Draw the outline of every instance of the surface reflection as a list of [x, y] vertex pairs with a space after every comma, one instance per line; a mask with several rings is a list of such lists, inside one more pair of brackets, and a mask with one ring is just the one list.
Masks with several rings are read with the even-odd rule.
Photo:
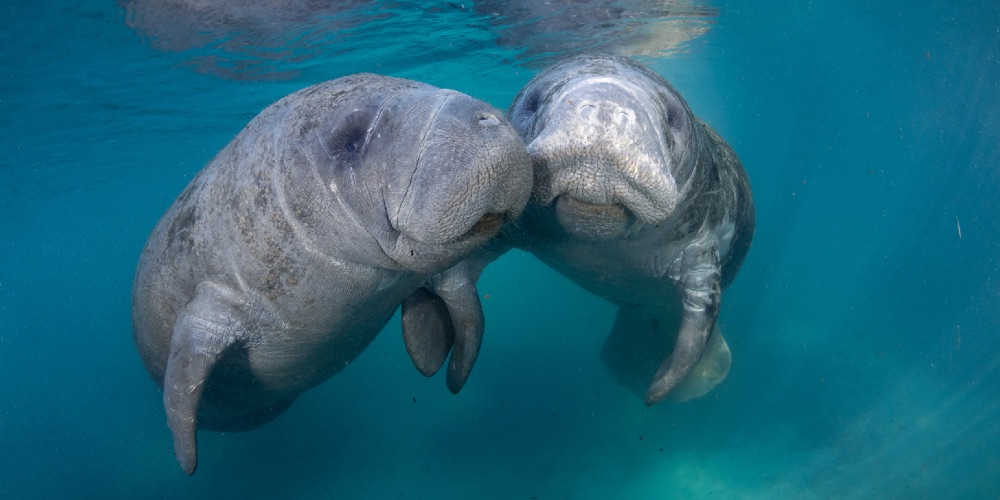
[[343, 35], [373, 19], [370, 2], [362, 1], [280, 0], [121, 0], [127, 25], [138, 32], [152, 47], [164, 51], [189, 53], [186, 63], [199, 71], [233, 79], [291, 79], [298, 73], [288, 69], [287, 65], [314, 57], [328, 47], [345, 41]]
[[390, 66], [394, 59], [418, 61], [441, 56], [426, 42], [437, 43], [443, 30], [449, 31], [452, 39], [468, 42], [479, 49], [498, 46], [513, 51], [524, 64], [541, 67], [559, 58], [583, 52], [602, 52], [626, 55], [667, 56], [683, 50], [685, 43], [707, 32], [718, 11], [698, 0], [628, 0], [614, 3], [572, 0], [480, 0], [473, 3], [443, 2], [276, 0], [119, 0], [125, 11], [125, 23], [157, 50], [184, 54], [183, 64], [201, 72], [231, 79], [289, 80], [300, 75], [302, 64], [319, 57], [338, 59], [381, 58]]
[[597, 0], [480, 0], [475, 3], [475, 12], [489, 16], [499, 42], [503, 45], [517, 48], [526, 58], [539, 59], [541, 63], [550, 63], [554, 59], [584, 52], [605, 52], [624, 55], [666, 56], [683, 49], [685, 43], [707, 32], [719, 11], [698, 0], [627, 0], [616, 2], [605, 2]]

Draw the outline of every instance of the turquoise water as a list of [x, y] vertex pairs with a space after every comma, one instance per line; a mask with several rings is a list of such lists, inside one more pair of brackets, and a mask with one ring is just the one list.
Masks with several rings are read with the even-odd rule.
[[[733, 287], [724, 296], [720, 323], [735, 357], [727, 381], [701, 400], [650, 407], [611, 382], [597, 355], [614, 317], [613, 307], [579, 289], [523, 252], [511, 252], [488, 269], [480, 282], [487, 321], [486, 342], [470, 381], [457, 397], [446, 391], [442, 375], [427, 380], [414, 370], [400, 341], [398, 316], [351, 367], [302, 397], [278, 420], [250, 433], [200, 433], [200, 470], [187, 478], [174, 461], [160, 395], [144, 371], [132, 341], [128, 293], [141, 247], [157, 219], [195, 173], [267, 103], [309, 84], [359, 71], [381, 72], [457, 89], [503, 108], [548, 61], [576, 48], [615, 49], [616, 38], [572, 25], [493, 16], [467, 2], [373, 2], [355, 12], [326, 12], [319, 21], [290, 14], [222, 33], [193, 29], [211, 40], [203, 47], [165, 44], [166, 35], [132, 28], [125, 8], [111, 1], [7, 0], [0, 13], [0, 498], [130, 497], [540, 498], [1000, 498], [1000, 238], [1000, 7], [983, 2], [714, 2], [681, 16], [690, 37], [641, 58], [674, 83], [697, 114], [729, 140], [751, 176], [758, 214], [754, 245]], [[192, 31], [182, 26], [170, 36], [184, 40]]]

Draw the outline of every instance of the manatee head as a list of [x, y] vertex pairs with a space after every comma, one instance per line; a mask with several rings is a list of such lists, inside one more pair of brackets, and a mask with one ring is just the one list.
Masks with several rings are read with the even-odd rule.
[[601, 240], [623, 236], [634, 222], [657, 225], [670, 216], [678, 204], [694, 165], [697, 148], [697, 121], [683, 100], [666, 81], [646, 68], [624, 57], [608, 56], [583, 56], [566, 60], [547, 69], [526, 85], [508, 110], [509, 118], [526, 143], [533, 162], [535, 179], [533, 201], [541, 205], [553, 204], [559, 224], [571, 234], [582, 239]]
[[286, 128], [294, 139], [279, 147], [296, 159], [283, 164], [304, 165], [316, 172], [311, 176], [291, 176], [291, 182], [313, 182], [319, 189], [298, 188], [288, 192], [307, 192], [325, 208], [326, 219], [315, 223], [320, 241], [324, 232], [339, 235], [328, 244], [337, 246], [340, 254], [354, 250], [350, 260], [424, 273], [436, 273], [446, 269], [494, 236], [504, 222], [518, 217], [531, 192], [531, 164], [524, 145], [501, 111], [464, 94], [412, 81], [367, 74], [349, 76], [306, 89], [289, 97]]

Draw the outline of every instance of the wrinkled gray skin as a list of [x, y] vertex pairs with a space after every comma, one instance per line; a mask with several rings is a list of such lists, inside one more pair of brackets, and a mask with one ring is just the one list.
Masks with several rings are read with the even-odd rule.
[[715, 327], [721, 291], [732, 281], [749, 248], [754, 229], [754, 210], [747, 176], [735, 154], [713, 130], [696, 118], [676, 91], [657, 74], [627, 58], [610, 56], [579, 56], [554, 65], [527, 84], [509, 108], [509, 118], [527, 145], [534, 165], [534, 192], [517, 226], [504, 230], [505, 239], [533, 254], [586, 289], [620, 306], [615, 324], [601, 354], [616, 381], [644, 395], [650, 406], [675, 390], [674, 399], [681, 400], [702, 395], [723, 379], [731, 362], [728, 348]]
[[412, 294], [431, 296], [449, 311], [451, 335], [442, 348], [440, 335], [425, 340], [412, 333], [407, 346], [416, 359], [442, 359], [451, 351], [447, 383], [456, 393], [467, 379], [479, 349], [484, 324], [474, 280], [462, 258], [495, 235], [504, 221], [518, 216], [530, 193], [531, 170], [524, 144], [498, 110], [463, 94], [410, 81], [365, 74], [329, 81], [291, 94], [262, 111], [187, 187], [154, 228], [141, 257], [133, 289], [133, 317], [136, 345], [151, 376], [161, 387], [177, 460], [189, 475], [196, 468], [196, 429], [249, 430], [278, 416], [301, 393], [346, 367], [373, 339], [403, 300]]

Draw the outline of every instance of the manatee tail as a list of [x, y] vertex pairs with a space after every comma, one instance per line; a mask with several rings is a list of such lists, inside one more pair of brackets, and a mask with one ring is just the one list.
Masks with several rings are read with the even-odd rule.
[[710, 333], [714, 328], [718, 313], [721, 294], [721, 276], [718, 250], [715, 238], [707, 237], [690, 244], [668, 271], [668, 276], [675, 280], [680, 290], [683, 310], [680, 329], [673, 350], [660, 366], [646, 394], [645, 402], [648, 406], [657, 403], [685, 379], [700, 360], [705, 349]]
[[627, 389], [638, 397], [643, 398], [659, 366], [669, 354], [680, 322], [679, 313], [676, 307], [646, 307], [630, 305], [620, 305], [611, 332], [604, 343], [601, 352], [601, 358], [605, 367], [615, 382]]
[[172, 433], [176, 460], [188, 475], [194, 474], [197, 466], [197, 449], [196, 436], [198, 408], [205, 385], [215, 365], [225, 352], [235, 341], [235, 335], [218, 335], [228, 330], [217, 322], [233, 318], [225, 312], [230, 308], [221, 294], [228, 295], [226, 291], [214, 286], [203, 283], [198, 286], [194, 297], [180, 313], [174, 326], [164, 380], [164, 403], [169, 427]]

